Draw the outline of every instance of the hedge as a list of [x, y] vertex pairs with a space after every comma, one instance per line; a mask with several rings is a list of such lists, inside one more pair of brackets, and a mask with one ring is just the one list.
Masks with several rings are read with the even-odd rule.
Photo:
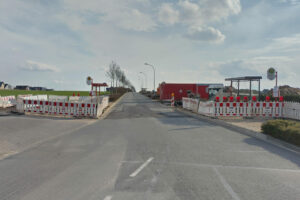
[[286, 141], [286, 142], [300, 146], [300, 122], [289, 120], [271, 120], [264, 123], [261, 128], [263, 133], [274, 137], [275, 138]]

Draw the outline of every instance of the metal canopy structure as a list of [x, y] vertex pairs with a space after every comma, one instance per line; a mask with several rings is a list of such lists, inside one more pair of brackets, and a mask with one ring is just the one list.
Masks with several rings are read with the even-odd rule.
[[[100, 96], [101, 87], [108, 87], [107, 83], [93, 83], [93, 81], [91, 85], [91, 89], [93, 92], [95, 87], [95, 94], [96, 96]], [[97, 88], [99, 88], [99, 93], [97, 93]]]
[[258, 82], [259, 92], [259, 99], [261, 95], [260, 83], [262, 78], [261, 76], [246, 76], [244, 77], [227, 78], [226, 77], [225, 81], [230, 81], [231, 83], [231, 87], [232, 89], [233, 82], [237, 82], [238, 84], [238, 91], [237, 95], [239, 96], [240, 92], [240, 82], [249, 82], [250, 90], [250, 100], [252, 96], [252, 82], [256, 81]]

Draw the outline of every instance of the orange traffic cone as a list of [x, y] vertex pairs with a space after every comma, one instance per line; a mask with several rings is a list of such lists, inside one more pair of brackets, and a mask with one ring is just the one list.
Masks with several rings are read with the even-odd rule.
[[78, 92], [77, 96], [80, 96], [80, 93]]

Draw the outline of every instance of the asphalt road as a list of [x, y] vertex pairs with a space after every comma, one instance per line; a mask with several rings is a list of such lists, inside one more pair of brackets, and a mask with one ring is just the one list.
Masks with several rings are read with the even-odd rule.
[[110, 200], [120, 199], [124, 200], [153, 199], [183, 200], [206, 199], [212, 199], [277, 200], [300, 199], [300, 156], [295, 153], [233, 131], [186, 116], [136, 93], [128, 93], [116, 106], [107, 118], [71, 132], [44, 142], [39, 145], [0, 161], [0, 199], [45, 200]]

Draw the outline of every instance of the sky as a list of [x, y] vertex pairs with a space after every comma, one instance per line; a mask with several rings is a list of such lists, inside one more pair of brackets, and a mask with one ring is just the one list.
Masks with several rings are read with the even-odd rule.
[[[160, 82], [205, 83], [222, 83], [229, 85], [223, 80], [228, 77], [257, 75], [263, 77], [262, 88], [270, 88], [274, 86], [274, 81], [267, 80], [266, 72], [269, 67], [273, 67], [278, 71], [279, 79], [279, 85], [288, 85], [300, 88], [300, 0], [108, 0], [0, 0], [0, 80], [15, 85], [43, 86], [60, 90], [90, 90], [85, 81], [87, 76], [92, 76], [95, 82], [110, 82], [105, 73], [110, 63], [114, 61], [118, 63], [134, 86], [139, 89], [143, 81], [143, 86], [153, 90], [153, 72], [151, 67], [144, 65], [145, 61], [156, 67], [156, 87]], [[144, 76], [140, 72], [144, 72], [147, 77], [147, 83]], [[245, 82], [241, 87], [249, 87]]]

